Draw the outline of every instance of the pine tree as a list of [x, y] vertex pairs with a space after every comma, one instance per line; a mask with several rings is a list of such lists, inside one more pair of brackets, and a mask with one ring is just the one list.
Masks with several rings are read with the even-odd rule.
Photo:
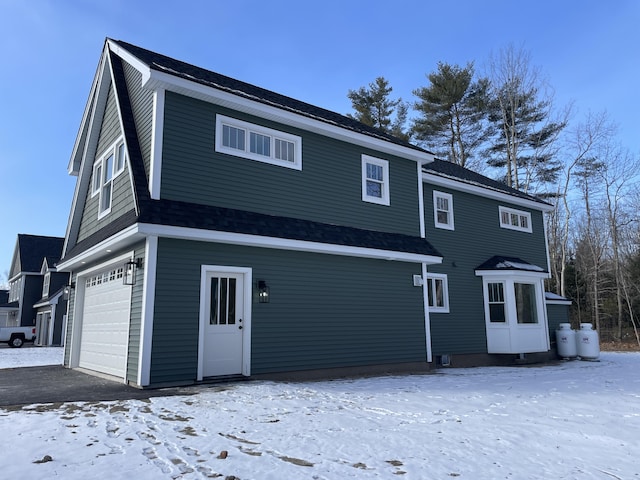
[[357, 90], [349, 90], [347, 97], [351, 100], [355, 114], [348, 114], [348, 116], [357, 120], [367, 125], [377, 128], [385, 132], [407, 141], [409, 140], [409, 136], [404, 127], [407, 119], [408, 107], [400, 98], [392, 101], [389, 97], [392, 91], [388, 81], [383, 77], [378, 77], [366, 87], [361, 87]]
[[556, 180], [561, 169], [560, 163], [556, 158], [555, 143], [559, 134], [566, 125], [566, 121], [556, 121], [552, 119], [552, 98], [544, 92], [544, 83], [540, 80], [536, 69], [531, 68], [528, 54], [522, 50], [515, 50], [512, 46], [500, 51], [499, 57], [490, 60], [491, 78], [490, 99], [487, 106], [493, 140], [487, 151], [489, 165], [503, 169], [505, 184], [524, 191], [540, 189]]
[[412, 131], [416, 139], [422, 141], [426, 147], [442, 158], [462, 166], [467, 166], [474, 158], [475, 153], [488, 136], [485, 125], [485, 106], [489, 84], [487, 79], [483, 78], [474, 81], [474, 70], [473, 63], [468, 63], [466, 67], [439, 62], [437, 71], [428, 75], [430, 86], [417, 89], [413, 92], [420, 100], [413, 105], [421, 115], [413, 121]]

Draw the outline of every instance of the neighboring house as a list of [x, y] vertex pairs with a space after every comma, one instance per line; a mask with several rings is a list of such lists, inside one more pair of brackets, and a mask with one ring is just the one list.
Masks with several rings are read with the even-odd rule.
[[[428, 369], [438, 354], [491, 355], [486, 342], [493, 330], [484, 317], [497, 310], [495, 298], [485, 306], [486, 290], [503, 284], [503, 310], [510, 316], [516, 287], [536, 309], [535, 341], [508, 344], [513, 353], [549, 352], [548, 325], [541, 288], [548, 264], [541, 216], [548, 204], [505, 188], [496, 199], [488, 179], [470, 189], [467, 169], [450, 176], [431, 153], [340, 115], [120, 41], [106, 40], [69, 165], [69, 173], [78, 176], [60, 270], [72, 272], [64, 365], [106, 374], [140, 387], [193, 383], [208, 377], [361, 372]], [[521, 211], [534, 227], [526, 239], [506, 236], [523, 229], [488, 228], [501, 219], [503, 215]], [[437, 216], [448, 227], [434, 228], [433, 189], [456, 204]], [[493, 256], [506, 256], [519, 275], [510, 275]], [[486, 248], [469, 256], [463, 251], [484, 238]], [[446, 179], [444, 186], [430, 182], [433, 176]], [[481, 237], [477, 232], [478, 225], [488, 227]], [[456, 218], [450, 226], [445, 214]]]
[[[35, 305], [39, 303], [43, 296], [43, 282], [51, 278], [42, 272], [43, 264], [54, 265], [60, 259], [64, 243], [64, 238], [56, 237], [18, 234], [9, 275], [10, 292], [9, 297], [9, 306], [14, 309], [9, 314], [9, 324], [13, 326], [36, 326], [37, 309]], [[61, 273], [59, 277], [68, 278], [68, 273]]]
[[9, 295], [9, 290], [0, 290], [0, 327], [13, 326], [9, 321], [10, 313], [17, 311], [16, 307], [10, 306], [8, 301]]
[[[64, 339], [63, 333], [66, 321], [69, 273], [65, 272], [58, 272], [54, 264], [50, 265], [51, 258], [44, 258], [40, 272], [43, 277], [42, 290], [42, 296], [34, 305], [36, 312], [36, 327], [37, 337], [35, 343], [41, 346], [59, 346], [63, 345]], [[60, 259], [55, 259], [56, 262]], [[65, 290], [67, 294], [65, 297]]]

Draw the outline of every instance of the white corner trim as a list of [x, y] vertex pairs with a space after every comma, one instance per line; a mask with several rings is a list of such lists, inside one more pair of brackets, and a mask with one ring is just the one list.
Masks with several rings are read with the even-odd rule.
[[[425, 329], [426, 351], [426, 359], [427, 363], [431, 363], [433, 361], [432, 350], [431, 332], [430, 323], [429, 302], [428, 295], [428, 282], [424, 280], [423, 285], [423, 306], [425, 322]], [[427, 269], [427, 264], [423, 262], [422, 267], [422, 278], [426, 279], [428, 274]]]
[[425, 217], [424, 194], [424, 185], [422, 180], [421, 173], [423, 165], [420, 161], [417, 164], [417, 171], [418, 197], [419, 217], [420, 235], [422, 238], [426, 238], [426, 221]]
[[144, 265], [144, 280], [142, 298], [140, 340], [137, 379], [139, 385], [144, 387], [150, 385], [151, 355], [152, 351], [153, 319], [155, 300], [156, 277], [157, 267], [158, 236], [150, 236], [146, 238]]
[[153, 111], [151, 149], [150, 174], [149, 188], [151, 198], [156, 200], [160, 199], [161, 179], [162, 166], [164, 122], [165, 96], [165, 89], [159, 89], [153, 92]]

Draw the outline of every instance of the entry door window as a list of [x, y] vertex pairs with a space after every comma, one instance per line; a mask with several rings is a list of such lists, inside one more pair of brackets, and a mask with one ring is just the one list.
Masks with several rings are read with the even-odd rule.
[[535, 285], [526, 283], [514, 283], [514, 288], [516, 304], [517, 320], [519, 324], [538, 324], [538, 317], [536, 303]]
[[236, 278], [214, 277], [211, 280], [211, 295], [210, 316], [209, 321], [210, 325], [236, 325], [236, 300], [237, 282]]

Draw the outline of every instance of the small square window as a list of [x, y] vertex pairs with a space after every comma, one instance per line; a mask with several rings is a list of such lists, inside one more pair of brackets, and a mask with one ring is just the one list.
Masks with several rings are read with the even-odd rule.
[[389, 161], [363, 155], [362, 158], [362, 200], [368, 202], [387, 206], [390, 204], [389, 183]]

